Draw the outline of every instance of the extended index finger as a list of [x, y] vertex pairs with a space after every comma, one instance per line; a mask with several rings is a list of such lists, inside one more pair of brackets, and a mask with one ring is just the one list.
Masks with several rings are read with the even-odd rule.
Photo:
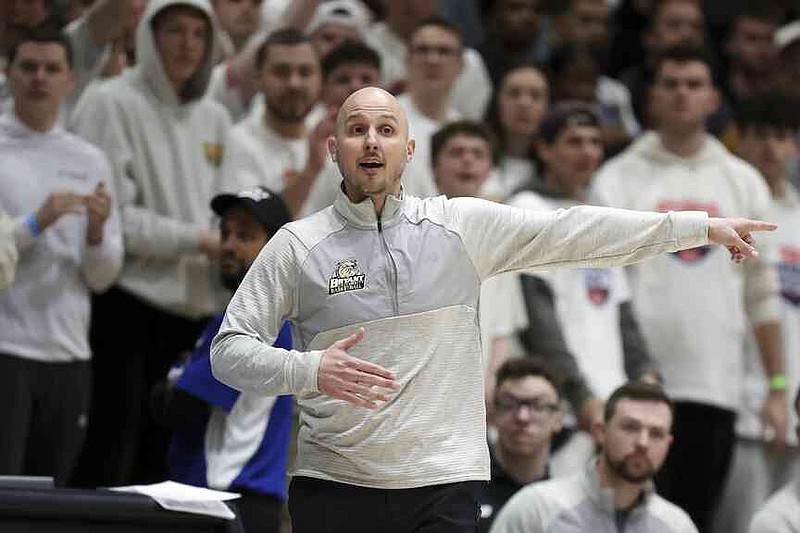
[[777, 224], [769, 222], [757, 220], [753, 220], [745, 219], [743, 223], [745, 226], [739, 229], [746, 231], [744, 232], [755, 231], [773, 231], [777, 229]]

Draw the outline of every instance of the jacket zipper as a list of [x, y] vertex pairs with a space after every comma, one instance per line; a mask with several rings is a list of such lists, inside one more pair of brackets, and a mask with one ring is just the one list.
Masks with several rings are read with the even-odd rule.
[[396, 263], [390, 251], [384, 235], [380, 216], [377, 217], [377, 227], [383, 249], [389, 268], [387, 268], [387, 277], [388, 285], [393, 288], [392, 295], [392, 302], [393, 312], [395, 316], [399, 316], [398, 289], [398, 284], [397, 280], [398, 276]]

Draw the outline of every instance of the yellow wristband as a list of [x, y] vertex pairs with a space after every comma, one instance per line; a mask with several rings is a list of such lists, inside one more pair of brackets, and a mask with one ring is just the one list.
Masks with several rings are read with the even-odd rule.
[[770, 391], [785, 391], [787, 388], [787, 382], [785, 374], [776, 374], [771, 376], [769, 382], [769, 387]]

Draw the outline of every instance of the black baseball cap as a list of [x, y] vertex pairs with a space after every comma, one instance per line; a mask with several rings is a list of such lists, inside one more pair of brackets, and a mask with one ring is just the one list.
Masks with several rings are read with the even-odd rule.
[[293, 220], [286, 205], [278, 194], [262, 186], [244, 190], [234, 194], [219, 194], [211, 200], [211, 208], [219, 217], [223, 217], [226, 212], [234, 207], [242, 207], [246, 209], [263, 225], [271, 236], [283, 225]]

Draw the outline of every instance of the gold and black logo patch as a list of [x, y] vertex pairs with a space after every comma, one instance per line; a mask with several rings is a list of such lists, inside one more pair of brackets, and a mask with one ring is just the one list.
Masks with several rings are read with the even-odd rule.
[[224, 154], [224, 146], [219, 143], [204, 142], [203, 145], [205, 156], [209, 163], [215, 166], [220, 166], [223, 160]]
[[356, 259], [347, 259], [336, 263], [334, 272], [329, 281], [329, 294], [333, 295], [348, 291], [365, 289], [365, 275], [361, 272]]

